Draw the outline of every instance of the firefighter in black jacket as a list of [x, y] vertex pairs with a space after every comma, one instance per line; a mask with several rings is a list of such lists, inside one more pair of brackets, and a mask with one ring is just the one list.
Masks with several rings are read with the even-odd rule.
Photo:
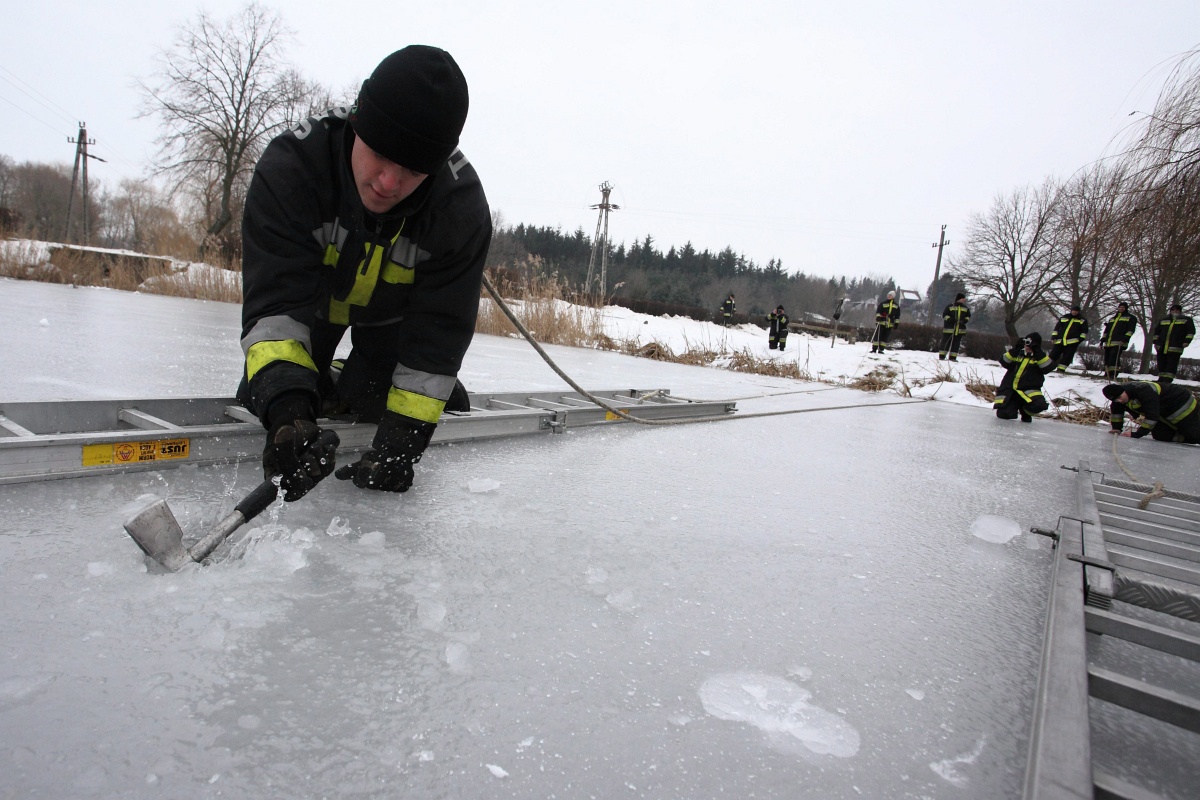
[[944, 326], [943, 331], [943, 337], [939, 354], [939, 360], [945, 360], [948, 356], [950, 361], [956, 361], [961, 342], [971, 315], [970, 311], [964, 302], [966, 295], [958, 292], [954, 302], [946, 307], [943, 313]]
[[1059, 318], [1052, 334], [1052, 346], [1048, 356], [1056, 363], [1058, 371], [1065, 373], [1073, 360], [1078, 347], [1087, 340], [1089, 327], [1087, 319], [1082, 315], [1080, 306], [1076, 305], [1071, 308], [1069, 313]]
[[736, 304], [734, 294], [730, 293], [721, 305], [722, 324], [726, 327], [730, 325], [736, 308]]
[[876, 326], [872, 342], [872, 353], [885, 353], [885, 345], [889, 341], [892, 330], [897, 326], [900, 316], [900, 305], [895, 299], [896, 293], [889, 290], [886, 300], [880, 303], [877, 307], [875, 318]]
[[1106, 378], [1114, 380], [1118, 377], [1120, 370], [1120, 356], [1127, 349], [1138, 324], [1138, 320], [1136, 316], [1129, 312], [1127, 303], [1119, 302], [1116, 313], [1105, 324], [1100, 345], [1103, 349]]
[[1194, 337], [1196, 331], [1193, 319], [1189, 316], [1184, 316], [1181, 303], [1176, 303], [1171, 306], [1169, 315], [1158, 322], [1155, 331], [1153, 343], [1157, 354], [1158, 381], [1170, 384], [1174, 379], [1181, 356]]
[[785, 348], [789, 331], [788, 329], [789, 319], [785, 313], [783, 305], [779, 305], [767, 318], [769, 325], [769, 349], [777, 349], [782, 352]]
[[1053, 370], [1053, 362], [1041, 347], [1041, 335], [1034, 331], [1003, 354], [999, 362], [1008, 369], [996, 389], [994, 404], [996, 416], [1002, 419], [1015, 419], [1019, 415], [1022, 422], [1032, 422], [1032, 415], [1048, 409], [1048, 404], [1041, 390], [1045, 374]]
[[[479, 178], [457, 146], [469, 104], [465, 78], [449, 53], [433, 47], [411, 46], [387, 56], [363, 84], [354, 107], [307, 120], [271, 142], [259, 160], [246, 198], [243, 225], [243, 348], [246, 363], [238, 398], [259, 417], [268, 433], [263, 462], [267, 476], [278, 475], [285, 500], [296, 500], [333, 471], [338, 437], [316, 424], [320, 414], [337, 409], [379, 423], [370, 449], [356, 462], [337, 470], [337, 476], [365, 489], [405, 492], [448, 400], [464, 396], [456, 377], [473, 334], [485, 258], [491, 235], [490, 212]], [[353, 348], [335, 385], [329, 365], [346, 329], [350, 329]]]
[[1112, 402], [1110, 420], [1112, 432], [1119, 434], [1123, 428], [1124, 418], [1127, 411], [1139, 420], [1139, 425], [1130, 435], [1134, 438], [1139, 438], [1148, 434], [1160, 441], [1200, 444], [1200, 416], [1197, 412], [1197, 400], [1191, 392], [1178, 384], [1137, 381], [1124, 384], [1110, 384], [1104, 387], [1102, 394]]

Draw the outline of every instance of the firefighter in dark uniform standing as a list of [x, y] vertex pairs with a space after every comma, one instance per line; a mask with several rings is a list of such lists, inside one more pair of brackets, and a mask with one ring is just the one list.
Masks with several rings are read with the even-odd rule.
[[1189, 316], [1184, 316], [1181, 303], [1174, 303], [1171, 307], [1168, 316], [1159, 321], [1156, 327], [1153, 342], [1157, 356], [1158, 381], [1168, 384], [1174, 380], [1182, 354], [1194, 337], [1196, 331], [1193, 319]]
[[773, 312], [767, 315], [767, 321], [769, 325], [769, 349], [777, 349], [784, 352], [789, 331], [788, 329], [789, 319], [785, 313], [783, 305], [779, 305]]
[[939, 360], [944, 360], [948, 357], [950, 361], [957, 361], [960, 345], [970, 319], [971, 313], [965, 302], [966, 295], [960, 292], [956, 296], [955, 301], [944, 309], [943, 316], [944, 325]]
[[734, 294], [730, 293], [721, 305], [722, 324], [726, 327], [730, 325], [736, 308], [736, 304]]
[[892, 331], [898, 324], [900, 316], [900, 305], [895, 299], [896, 291], [888, 291], [886, 299], [877, 306], [875, 319], [876, 323], [875, 332], [872, 341], [872, 353], [883, 353]]
[[[491, 235], [490, 211], [477, 173], [457, 146], [468, 108], [467, 83], [453, 57], [438, 48], [412, 45], [387, 56], [363, 84], [355, 104], [306, 121], [270, 142], [258, 163], [246, 198], [243, 226], [243, 348], [246, 363], [238, 398], [259, 417], [268, 433], [263, 460], [265, 474], [279, 477], [285, 500], [295, 501], [333, 471], [338, 436], [318, 426], [319, 416], [332, 410], [354, 413], [360, 420], [379, 422], [370, 448], [358, 461], [337, 470], [337, 476], [365, 489], [404, 492], [412, 485], [414, 471], [449, 400], [463, 394], [456, 377], [474, 332], [484, 262]], [[345, 331], [350, 330], [352, 349], [336, 383], [329, 366]]]
[[1052, 346], [1048, 356], [1056, 363], [1056, 367], [1059, 372], [1065, 373], [1073, 360], [1078, 347], [1087, 340], [1089, 325], [1087, 320], [1082, 314], [1080, 306], [1076, 305], [1071, 308], [1069, 313], [1060, 317], [1052, 333]]
[[1138, 320], [1136, 316], [1129, 312], [1127, 303], [1119, 302], [1114, 316], [1105, 323], [1101, 341], [1104, 356], [1105, 374], [1111, 380], [1115, 380], [1119, 375], [1121, 354], [1127, 349], [1138, 324]]
[[999, 362], [1008, 369], [996, 389], [994, 404], [996, 416], [1002, 419], [1015, 419], [1019, 415], [1022, 422], [1032, 423], [1032, 415], [1047, 410], [1049, 406], [1041, 390], [1045, 374], [1053, 370], [1053, 362], [1041, 347], [1041, 335], [1034, 331], [1003, 354]]
[[1139, 427], [1129, 434], [1134, 438], [1139, 438], [1148, 434], [1160, 441], [1200, 444], [1200, 415], [1197, 411], [1197, 400], [1191, 392], [1179, 384], [1135, 381], [1124, 384], [1110, 384], [1104, 387], [1102, 394], [1112, 402], [1110, 420], [1112, 432], [1119, 434], [1122, 430], [1126, 412], [1139, 420]]

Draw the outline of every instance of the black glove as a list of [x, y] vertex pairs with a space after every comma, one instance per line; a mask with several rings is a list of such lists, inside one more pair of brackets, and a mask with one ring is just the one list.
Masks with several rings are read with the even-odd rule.
[[396, 492], [405, 492], [411, 487], [414, 477], [413, 465], [419, 461], [430, 440], [436, 427], [433, 423], [423, 422], [389, 411], [384, 414], [379, 424], [370, 450], [364, 453], [358, 462], [337, 469], [336, 476], [339, 480], [351, 480], [359, 488]]
[[1150, 428], [1144, 426], [1140, 426], [1133, 430], [1130, 434], [1132, 438], [1141, 438], [1145, 436], [1150, 433]]
[[278, 474], [285, 501], [292, 502], [302, 497], [320, 481], [334, 471], [336, 450], [341, 441], [336, 432], [321, 429], [314, 420], [310, 402], [304, 398], [284, 398], [273, 403], [268, 414], [270, 426], [267, 442], [263, 455], [264, 476], [268, 479]]

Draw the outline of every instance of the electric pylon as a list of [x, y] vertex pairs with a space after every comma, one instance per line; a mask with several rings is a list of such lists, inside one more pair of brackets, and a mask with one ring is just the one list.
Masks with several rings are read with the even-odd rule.
[[607, 288], [607, 269], [609, 248], [608, 221], [609, 210], [618, 210], [619, 206], [610, 203], [609, 199], [612, 186], [606, 181], [599, 186], [602, 196], [601, 204], [589, 206], [594, 209], [599, 209], [599, 214], [589, 262], [584, 290], [585, 294], [591, 290], [595, 265], [597, 260], [597, 253], [600, 253], [599, 290], [598, 297], [603, 301]]
[[104, 162], [105, 160], [89, 153], [88, 146], [96, 143], [96, 139], [89, 139], [87, 135], [86, 122], [79, 122], [78, 139], [68, 137], [68, 141], [77, 145], [67, 212], [66, 229], [63, 236], [66, 241], [71, 242], [71, 222], [76, 188], [82, 164], [82, 222], [83, 244], [88, 246], [90, 238], [88, 162], [89, 158]]

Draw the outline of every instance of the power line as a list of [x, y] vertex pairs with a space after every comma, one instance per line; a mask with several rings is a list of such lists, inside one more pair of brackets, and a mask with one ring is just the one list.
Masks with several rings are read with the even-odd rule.
[[67, 136], [62, 130], [55, 127], [10, 99], [0, 94], [0, 100], [3, 100], [27, 115], [47, 128], [57, 134]]
[[[52, 112], [59, 114], [67, 120], [73, 122], [78, 118], [65, 110], [7, 68], [0, 64], [0, 70], [13, 77], [11, 79], [0, 74], [0, 79], [4, 80], [21, 92]], [[28, 89], [20, 87], [13, 79], [24, 85]]]

